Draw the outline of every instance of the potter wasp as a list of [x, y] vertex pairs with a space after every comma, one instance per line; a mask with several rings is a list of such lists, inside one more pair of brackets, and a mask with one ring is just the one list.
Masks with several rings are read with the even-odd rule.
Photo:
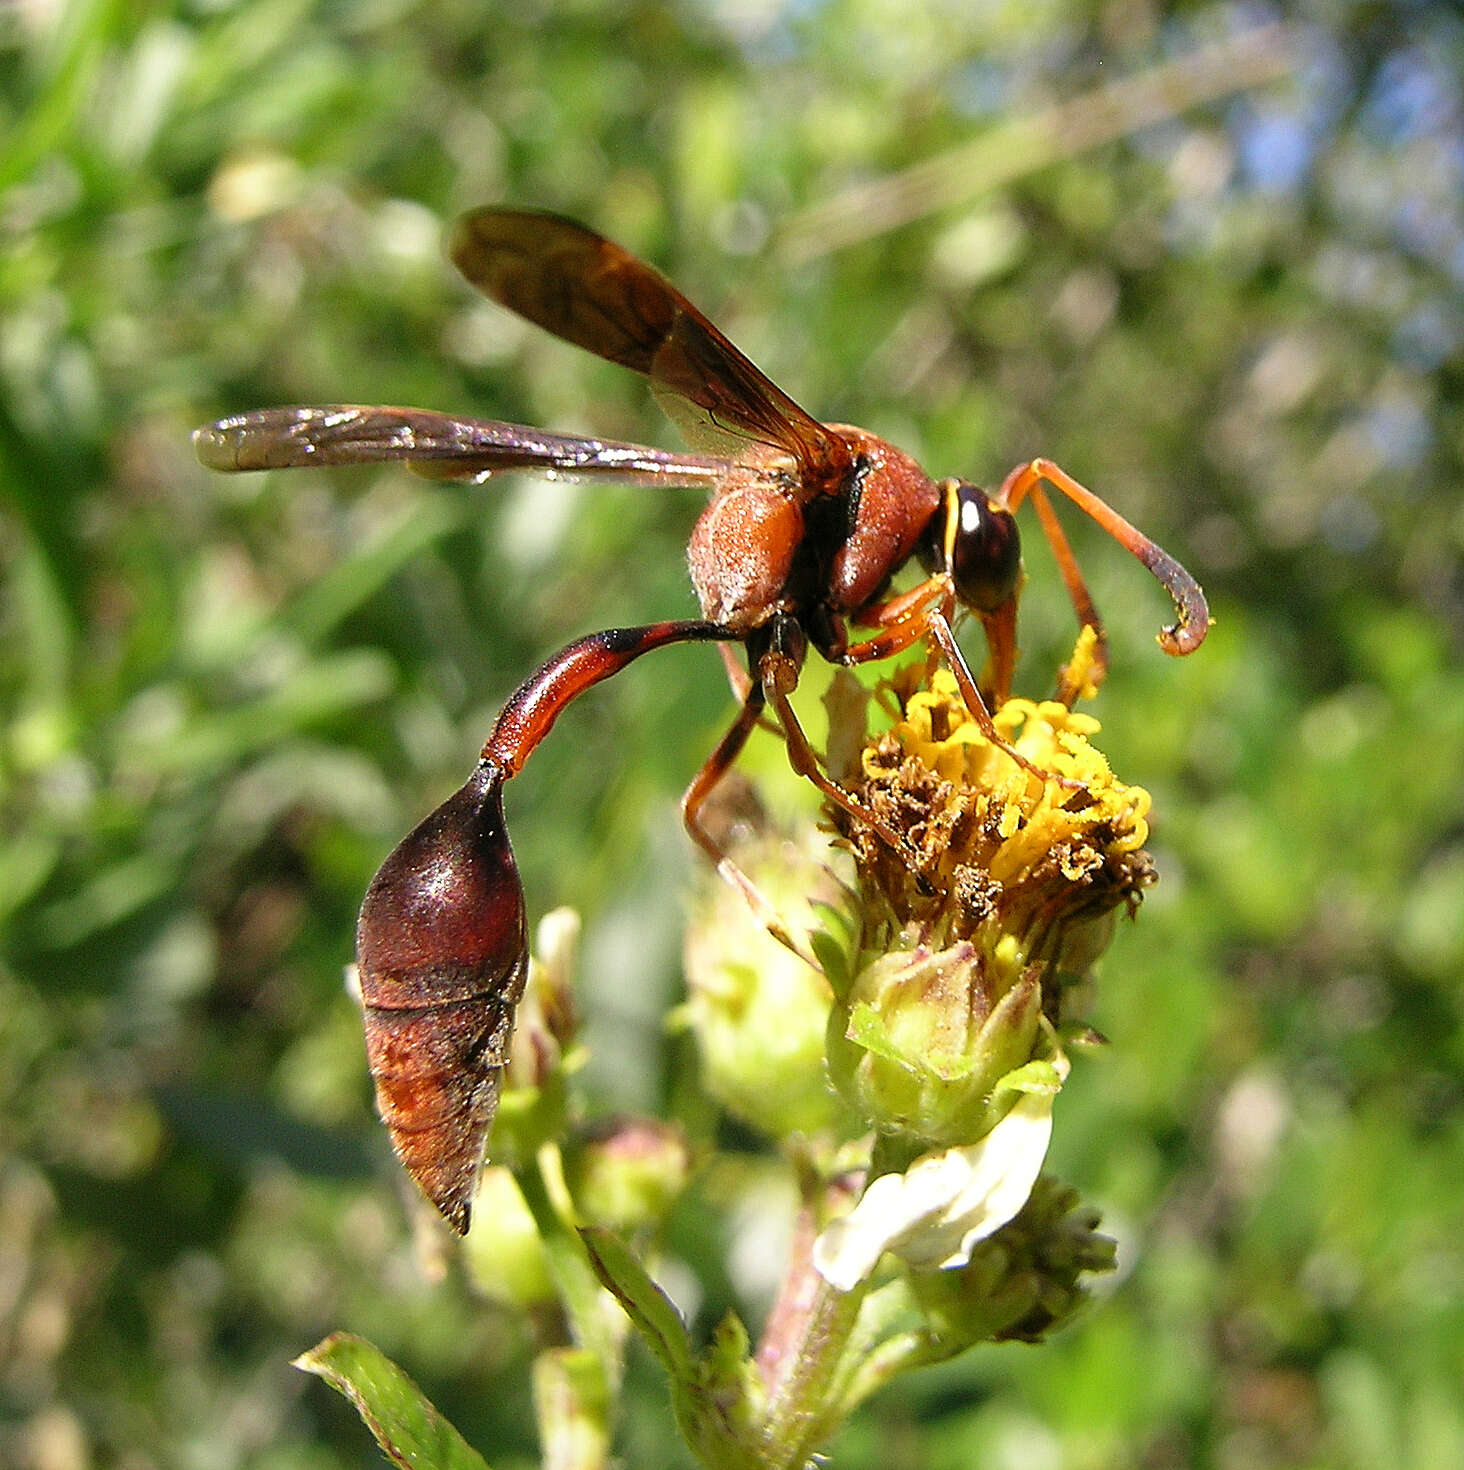
[[[496, 719], [469, 780], [397, 845], [370, 884], [358, 922], [357, 949], [369, 1058], [381, 1113], [404, 1166], [454, 1229], [464, 1233], [528, 966], [524, 894], [505, 827], [502, 794], [570, 701], [647, 653], [677, 643], [741, 644], [746, 666], [726, 658], [741, 707], [683, 797], [687, 832], [771, 924], [775, 922], [702, 820], [706, 800], [762, 720], [781, 731], [791, 764], [833, 804], [899, 850], [903, 840], [825, 771], [790, 701], [810, 649], [835, 666], [881, 660], [926, 639], [950, 665], [969, 710], [988, 736], [1002, 745], [988, 713], [1008, 696], [1016, 657], [1016, 606], [1022, 576], [1016, 510], [1031, 501], [1080, 619], [1099, 639], [1092, 679], [1104, 671], [1102, 627], [1047, 493], [1052, 488], [1075, 503], [1147, 566], [1175, 601], [1176, 620], [1158, 635], [1167, 653], [1188, 654], [1204, 639], [1210, 619], [1199, 585], [1174, 559], [1056, 465], [1041, 458], [1015, 468], [995, 493], [958, 479], [933, 480], [907, 453], [862, 428], [818, 422], [772, 382], [657, 271], [598, 234], [555, 215], [486, 207], [457, 222], [449, 250], [462, 275], [492, 299], [566, 341], [644, 375], [695, 451], [681, 453], [418, 409], [337, 405], [272, 408], [225, 419], [194, 434], [197, 455], [211, 469], [239, 471], [400, 461], [427, 479], [481, 484], [508, 470], [702, 492], [710, 498], [691, 535], [687, 559], [701, 617], [591, 633], [556, 653], [517, 687]], [[982, 622], [990, 654], [978, 681], [953, 637], [952, 618], [963, 608]], [[891, 578], [913, 559], [927, 574], [913, 588], [892, 594]]]

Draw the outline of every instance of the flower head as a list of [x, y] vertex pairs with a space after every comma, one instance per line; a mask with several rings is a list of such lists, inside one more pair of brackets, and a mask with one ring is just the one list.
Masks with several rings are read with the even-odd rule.
[[[1086, 968], [1094, 944], [1084, 931], [1137, 899], [1153, 875], [1144, 847], [1151, 799], [1143, 788], [1122, 784], [1092, 741], [1100, 722], [1062, 702], [1011, 698], [996, 709], [991, 720], [1007, 749], [991, 741], [963, 704], [953, 674], [941, 668], [927, 679], [917, 664], [900, 670], [883, 692], [895, 702], [893, 727], [865, 742], [850, 783], [856, 795], [907, 840], [922, 860], [918, 870], [871, 831], [845, 818], [840, 828], [856, 859], [866, 899], [884, 904], [883, 931], [917, 930], [922, 942], [937, 946], [968, 938], [992, 952], [1009, 939], [1013, 962], [1066, 970]], [[1091, 658], [1091, 634], [1086, 629], [1063, 681], [1069, 684]]]
[[[859, 897], [846, 966], [830, 976], [836, 996], [827, 1035], [830, 1074], [841, 1094], [892, 1147], [875, 1150], [879, 1164], [854, 1212], [829, 1226], [819, 1244], [818, 1267], [833, 1284], [865, 1279], [886, 1250], [916, 1269], [964, 1265], [975, 1246], [1019, 1212], [1039, 1175], [1051, 1129], [1053, 1100], [1068, 1070], [1062, 1042], [1073, 988], [1107, 945], [1119, 909], [1133, 910], [1154, 874], [1145, 851], [1149, 793], [1121, 783], [1092, 741], [1100, 726], [1065, 700], [1008, 699], [993, 712], [990, 729], [970, 716], [951, 673], [912, 665], [875, 691], [893, 720], [844, 757], [843, 783], [907, 848], [897, 851], [882, 833], [840, 811], [831, 814], [856, 863]], [[1090, 690], [1095, 639], [1086, 629], [1060, 682], [1073, 701]]]
[[[842, 837], [855, 856], [861, 894], [857, 945], [831, 1021], [831, 1065], [835, 1082], [877, 1130], [948, 1144], [970, 1143], [991, 1129], [1005, 1111], [996, 1091], [1001, 1078], [1050, 1045], [1039, 1038], [1039, 1020], [1055, 1026], [1064, 1020], [1063, 994], [1106, 946], [1117, 909], [1134, 906], [1153, 873], [1144, 846], [1149, 793], [1119, 782], [1092, 740], [1099, 722], [1061, 702], [1010, 698], [994, 712], [995, 742], [968, 713], [951, 673], [913, 666], [900, 671], [882, 693], [893, 703], [893, 726], [865, 741], [849, 784], [856, 797], [906, 841], [916, 863], [863, 824], [838, 814]], [[1064, 685], [1081, 689], [1092, 641], [1081, 638]]]

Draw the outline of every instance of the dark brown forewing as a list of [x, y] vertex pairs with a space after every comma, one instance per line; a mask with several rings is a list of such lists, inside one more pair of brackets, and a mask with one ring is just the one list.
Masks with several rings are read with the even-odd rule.
[[499, 472], [518, 469], [541, 470], [568, 478], [599, 478], [672, 487], [713, 486], [728, 468], [725, 460], [677, 454], [631, 444], [550, 433], [526, 426], [457, 417], [425, 410], [374, 406], [324, 405], [275, 408], [235, 416], [195, 431], [193, 441], [199, 460], [210, 469], [235, 471], [402, 461], [420, 474], [433, 479], [480, 482]]
[[452, 258], [467, 279], [492, 298], [569, 342], [650, 377], [660, 400], [696, 444], [727, 448], [729, 439], [765, 443], [792, 455], [810, 488], [836, 490], [851, 467], [851, 455], [843, 440], [798, 406], [655, 270], [605, 238], [569, 220], [543, 213], [490, 208], [472, 212], [456, 222], [449, 245]]

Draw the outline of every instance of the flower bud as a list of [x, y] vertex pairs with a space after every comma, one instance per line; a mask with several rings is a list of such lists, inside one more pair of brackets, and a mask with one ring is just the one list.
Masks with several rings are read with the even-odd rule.
[[653, 1119], [620, 1118], [599, 1120], [566, 1147], [563, 1164], [566, 1183], [582, 1222], [624, 1232], [659, 1224], [667, 1215], [687, 1182], [691, 1167], [690, 1147], [680, 1129]]
[[1013, 978], [1003, 973], [1002, 957], [988, 955], [966, 940], [935, 952], [924, 946], [879, 956], [858, 973], [849, 992], [830, 1013], [828, 1044], [831, 1077], [842, 1096], [876, 1129], [936, 1144], [955, 1145], [979, 1139], [1000, 1119], [1010, 1099], [995, 1107], [992, 1100], [999, 1080], [1032, 1058], [1043, 998], [1035, 971], [1029, 970]]
[[1013, 1219], [973, 1249], [968, 1265], [956, 1270], [910, 1271], [908, 1284], [925, 1317], [927, 1333], [952, 1355], [982, 1341], [1020, 1340], [1034, 1343], [1069, 1320], [1088, 1297], [1084, 1277], [1114, 1270], [1116, 1242], [1098, 1232], [1099, 1213], [1080, 1204], [1076, 1191], [1045, 1177], [1037, 1181], [1026, 1204]]
[[579, 1026], [573, 993], [573, 973], [580, 927], [579, 916], [565, 907], [546, 914], [537, 927], [524, 995], [519, 1004], [491, 1145], [492, 1157], [511, 1164], [530, 1159], [542, 1144], [562, 1137], [568, 1120], [567, 1075], [578, 1063], [572, 1046]]
[[[832, 1131], [839, 1123], [842, 1110], [830, 1086], [824, 1063], [824, 1042], [831, 1000], [830, 985], [819, 970], [775, 938], [751, 911], [742, 891], [720, 881], [710, 890], [688, 927], [684, 959], [690, 996], [678, 1015], [696, 1038], [705, 1089], [735, 1116], [774, 1139]], [[767, 840], [737, 853], [747, 875], [789, 935], [803, 943], [812, 923], [810, 895], [836, 890], [823, 861], [790, 842]]]
[[578, 1030], [578, 1015], [574, 997], [573, 982], [581, 924], [576, 911], [562, 907], [545, 914], [536, 929], [528, 985], [519, 1006], [517, 1023], [504, 1080], [505, 1090], [539, 1086], [558, 1069]]

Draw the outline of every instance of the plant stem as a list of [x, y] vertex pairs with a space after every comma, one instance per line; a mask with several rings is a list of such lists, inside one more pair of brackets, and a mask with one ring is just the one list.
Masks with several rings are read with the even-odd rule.
[[600, 1286], [577, 1235], [555, 1204], [546, 1168], [553, 1158], [548, 1145], [535, 1156], [534, 1162], [515, 1171], [516, 1180], [535, 1222], [548, 1259], [549, 1268], [577, 1343], [591, 1352], [602, 1369], [607, 1397], [619, 1378], [619, 1345], [603, 1306]]
[[801, 1324], [802, 1331], [789, 1345], [792, 1350], [784, 1356], [782, 1374], [770, 1393], [765, 1426], [766, 1463], [777, 1470], [795, 1470], [807, 1462], [823, 1432], [829, 1428], [831, 1390], [839, 1374], [843, 1353], [856, 1320], [866, 1288], [862, 1284], [851, 1292], [841, 1292], [820, 1279]]
[[756, 1356], [768, 1396], [763, 1432], [765, 1463], [773, 1470], [795, 1470], [806, 1463], [822, 1434], [831, 1428], [829, 1412], [845, 1349], [857, 1320], [866, 1289], [862, 1284], [851, 1292], [841, 1292], [826, 1282], [813, 1265], [812, 1252], [821, 1213], [806, 1204], [799, 1214], [790, 1262]]

